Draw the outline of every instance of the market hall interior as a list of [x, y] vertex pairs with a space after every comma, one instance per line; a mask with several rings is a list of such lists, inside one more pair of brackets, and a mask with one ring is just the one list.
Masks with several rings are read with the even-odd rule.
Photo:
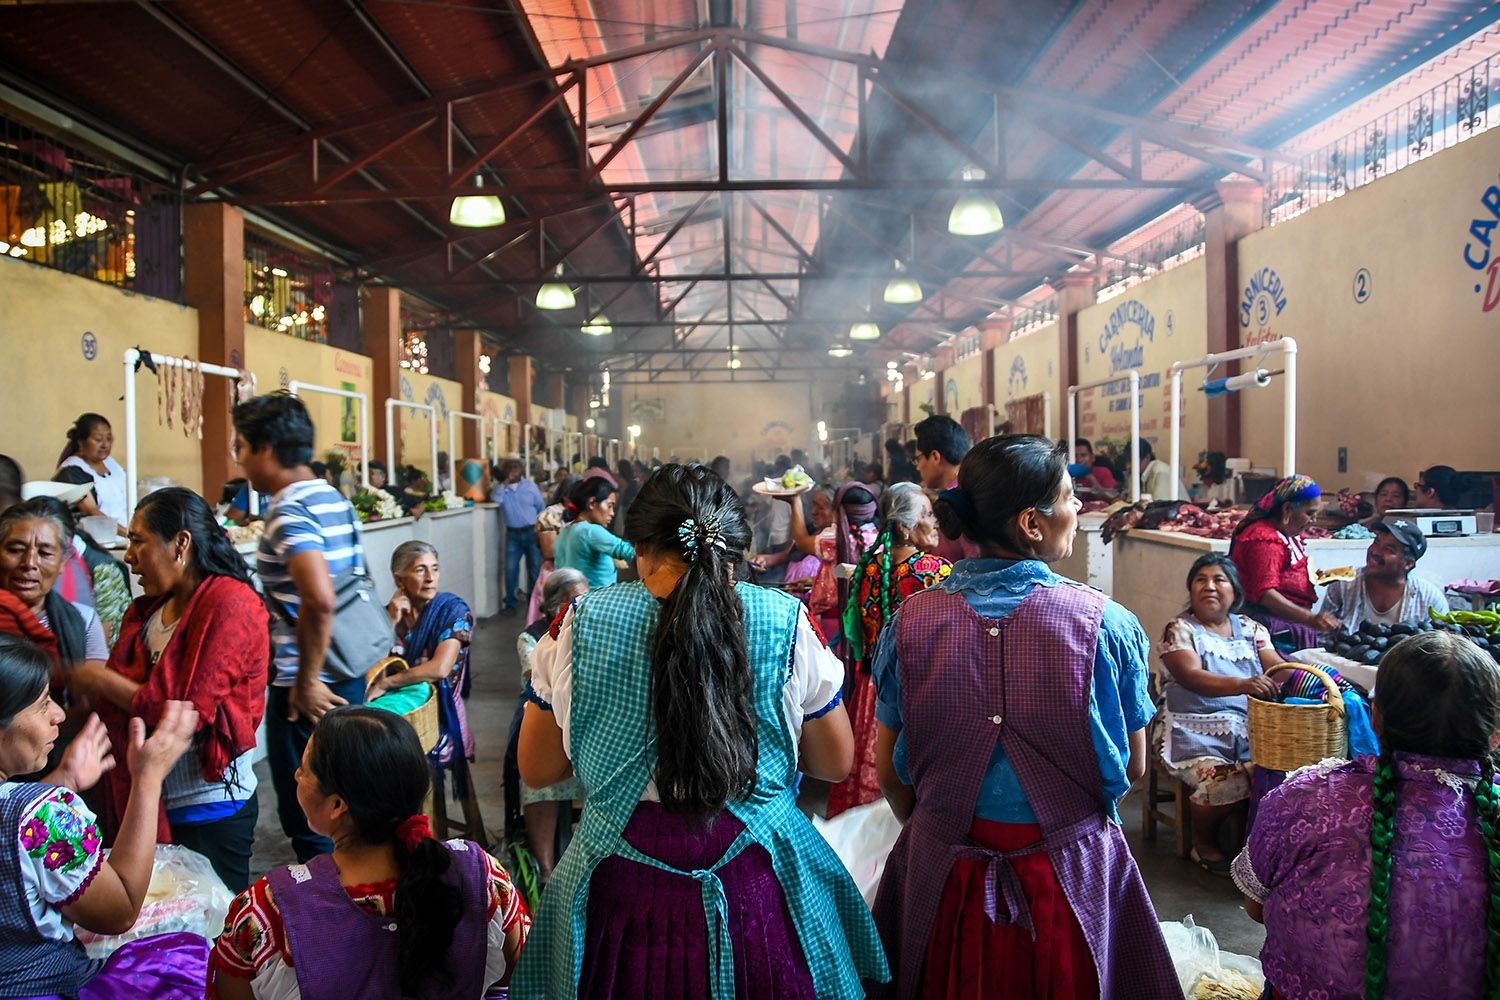
[[[1442, 900], [1428, 923], [1486, 919], [1482, 840], [1500, 836], [1488, 748], [1469, 754], [1465, 725], [1500, 733], [1500, 11], [1494, 4], [1441, 0], [1415, 6], [1289, 0], [23, 0], [0, 8], [0, 833], [18, 832], [14, 898], [40, 899], [28, 912], [0, 913], [0, 997], [104, 990], [130, 961], [159, 966], [158, 995], [292, 997], [319, 989], [288, 960], [304, 923], [270, 899], [286, 872], [393, 918], [369, 995], [410, 993], [424, 974], [520, 996], [642, 990], [620, 926], [666, 912], [692, 923], [683, 982], [651, 984], [661, 995], [856, 995], [953, 991], [984, 978], [1110, 996], [1120, 977], [1164, 975], [1188, 995], [1416, 995], [1432, 944], [1408, 908], [1418, 889]], [[1048, 736], [1014, 709], [1038, 651], [1082, 663], [1078, 703], [1041, 711], [1058, 729], [1086, 724], [1084, 781], [1109, 875], [1144, 888], [1137, 903], [1083, 901], [1058, 830], [1079, 835], [1058, 787], [1079, 761], [1049, 745], [1040, 767], [1013, 742]], [[403, 958], [418, 923], [402, 880], [445, 841], [482, 847], [481, 864], [444, 860], [445, 885], [489, 885], [490, 909], [454, 919], [447, 972]], [[357, 701], [407, 720], [424, 757], [420, 792], [335, 778]], [[600, 725], [724, 752], [688, 755], [651, 747], [635, 812], [618, 816], [604, 787]], [[1404, 842], [1425, 834], [1379, 803], [1427, 795], [1438, 826], [1456, 824], [1448, 897], [1416, 876]], [[929, 705], [912, 685], [961, 686], [956, 722], [984, 781], [975, 789], [923, 750]], [[692, 873], [713, 870], [737, 921], [764, 905], [781, 931], [724, 965]], [[1482, 937], [1423, 988], [1463, 997], [1500, 987]], [[1319, 788], [1328, 830], [1300, 868], [1288, 810]], [[718, 669], [760, 679], [779, 657], [776, 711], [747, 694], [723, 703]], [[1297, 922], [1318, 890], [1369, 922]], [[360, 795], [413, 798], [389, 823], [361, 824]], [[936, 804], [974, 798], [972, 826], [934, 833]], [[589, 649], [616, 648], [607, 695], [586, 685]], [[921, 889], [923, 833], [956, 842]], [[362, 745], [396, 769], [406, 725]], [[691, 816], [713, 856], [673, 853]], [[937, 621], [949, 647], [900, 633], [903, 621]], [[1032, 623], [1087, 620], [1096, 645]], [[1448, 695], [1401, 701], [1415, 670]], [[1342, 974], [1309, 971], [1314, 946], [1333, 948]], [[1100, 936], [1135, 953], [1136, 967], [1105, 959]], [[578, 928], [561, 917], [566, 892], [590, 909]], [[574, 856], [612, 860], [577, 886]], [[53, 666], [45, 688], [30, 688], [39, 649]], [[724, 970], [782, 969], [773, 985]], [[156, 741], [132, 752], [129, 717]], [[723, 630], [731, 594], [747, 628]]]

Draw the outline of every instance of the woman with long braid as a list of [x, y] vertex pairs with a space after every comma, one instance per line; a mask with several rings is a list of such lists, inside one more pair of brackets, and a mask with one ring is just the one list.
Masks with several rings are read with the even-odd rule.
[[1384, 657], [1377, 676], [1374, 721], [1383, 752], [1344, 763], [1328, 762], [1293, 775], [1261, 803], [1250, 839], [1232, 868], [1235, 880], [1247, 898], [1247, 911], [1267, 927], [1261, 958], [1273, 998], [1452, 1000], [1500, 996], [1500, 808], [1492, 756], [1500, 740], [1500, 667], [1467, 638], [1434, 631], [1403, 640]]
[[880, 532], [874, 544], [860, 558], [853, 575], [853, 592], [843, 610], [843, 632], [848, 638], [849, 660], [856, 668], [847, 704], [853, 730], [855, 750], [854, 767], [848, 778], [830, 787], [826, 816], [830, 819], [847, 809], [873, 802], [881, 797], [875, 761], [875, 694], [870, 672], [873, 655], [880, 632], [906, 598], [948, 577], [952, 567], [948, 560], [931, 554], [938, 544], [939, 532], [931, 501], [919, 484], [902, 482], [892, 484], [879, 499]]

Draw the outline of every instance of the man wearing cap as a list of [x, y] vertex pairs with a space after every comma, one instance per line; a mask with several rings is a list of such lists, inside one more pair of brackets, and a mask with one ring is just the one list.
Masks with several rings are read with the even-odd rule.
[[1367, 621], [1388, 624], [1414, 624], [1426, 619], [1430, 608], [1445, 613], [1450, 609], [1441, 587], [1410, 572], [1427, 549], [1425, 536], [1415, 522], [1406, 518], [1371, 525], [1376, 536], [1368, 548], [1365, 567], [1358, 571], [1353, 581], [1334, 581], [1327, 588], [1320, 610], [1335, 615], [1351, 631]]

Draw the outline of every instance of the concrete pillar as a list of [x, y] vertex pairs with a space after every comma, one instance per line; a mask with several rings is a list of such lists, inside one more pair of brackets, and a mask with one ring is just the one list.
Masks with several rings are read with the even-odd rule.
[[588, 429], [585, 422], [594, 414], [589, 407], [591, 388], [587, 383], [570, 385], [568, 393], [568, 412], [577, 417], [580, 432], [584, 434], [583, 458], [585, 462], [591, 457], [602, 454], [602, 450], [594, 440], [596, 432]]
[[[361, 351], [372, 359], [371, 412], [372, 435], [371, 456], [383, 462], [388, 449], [385, 422], [385, 400], [400, 397], [401, 322], [399, 289], [387, 286], [366, 286], [361, 313]], [[395, 429], [398, 436], [400, 426], [398, 418]], [[392, 469], [387, 472], [394, 478], [396, 470]]]
[[1002, 405], [995, 375], [995, 351], [1009, 341], [1013, 322], [1008, 318], [987, 321], [981, 325], [981, 348], [983, 353], [982, 382], [982, 399], [989, 412], [988, 433], [993, 434], [1000, 421], [999, 415]]
[[[1220, 182], [1214, 190], [1194, 199], [1193, 204], [1205, 215], [1206, 311], [1206, 344], [1208, 353], [1218, 353], [1239, 347], [1238, 303], [1239, 293], [1238, 240], [1263, 226], [1264, 187], [1255, 182]], [[1242, 445], [1239, 394], [1229, 393], [1207, 400], [1207, 449], [1233, 456], [1241, 455]], [[1239, 362], [1233, 362], [1219, 374], [1230, 375], [1240, 372]]]
[[[184, 302], [197, 311], [199, 327], [198, 358], [203, 362], [241, 368], [245, 365], [245, 272], [243, 215], [234, 207], [218, 202], [188, 204], [183, 215]], [[233, 459], [233, 431], [230, 409], [233, 388], [227, 379], [215, 377], [204, 380], [203, 417], [203, 445], [201, 449], [202, 491], [205, 496], [216, 496], [225, 481], [243, 474]], [[260, 392], [274, 391], [275, 386], [261, 386]]]
[[545, 405], [554, 409], [566, 409], [567, 401], [567, 395], [566, 376], [560, 373], [548, 373], [544, 385]]
[[530, 424], [531, 391], [533, 380], [533, 362], [529, 356], [514, 355], [509, 358], [509, 376], [510, 394], [516, 402], [516, 420], [522, 424]]
[[1062, 391], [1079, 382], [1079, 344], [1078, 313], [1095, 304], [1097, 295], [1095, 286], [1096, 272], [1090, 270], [1069, 272], [1052, 283], [1058, 294], [1058, 319], [1061, 329], [1061, 355], [1059, 362]]
[[[472, 413], [481, 413], [479, 393], [479, 359], [483, 349], [482, 337], [478, 330], [468, 329], [457, 329], [452, 332], [455, 371], [462, 388], [461, 410]], [[459, 422], [462, 428], [462, 454], [454, 457], [456, 461], [466, 457], [481, 456], [483, 449], [480, 424], [471, 420], [464, 420]]]

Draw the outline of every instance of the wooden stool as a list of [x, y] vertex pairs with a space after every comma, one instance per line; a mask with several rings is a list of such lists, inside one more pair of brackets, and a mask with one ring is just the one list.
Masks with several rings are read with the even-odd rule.
[[[434, 831], [439, 840], [447, 840], [456, 837], [473, 841], [488, 849], [491, 843], [485, 830], [477, 797], [475, 776], [471, 767], [468, 774], [467, 791], [461, 801], [463, 821], [459, 822], [448, 817], [446, 787], [443, 794], [437, 794], [437, 773], [433, 770], [433, 786], [429, 798]], [[451, 772], [448, 776], [448, 782], [452, 781]]]
[[[1185, 783], [1175, 778], [1153, 748], [1152, 759], [1146, 775], [1146, 785], [1142, 799], [1142, 822], [1144, 838], [1148, 841], [1155, 842], [1158, 823], [1169, 824], [1173, 829], [1176, 839], [1176, 854], [1183, 858], [1189, 857], [1192, 847], [1192, 827], [1189, 803], [1190, 789]], [[1170, 811], [1162, 807], [1165, 802], [1173, 803]], [[1170, 787], [1162, 788], [1163, 779]]]

